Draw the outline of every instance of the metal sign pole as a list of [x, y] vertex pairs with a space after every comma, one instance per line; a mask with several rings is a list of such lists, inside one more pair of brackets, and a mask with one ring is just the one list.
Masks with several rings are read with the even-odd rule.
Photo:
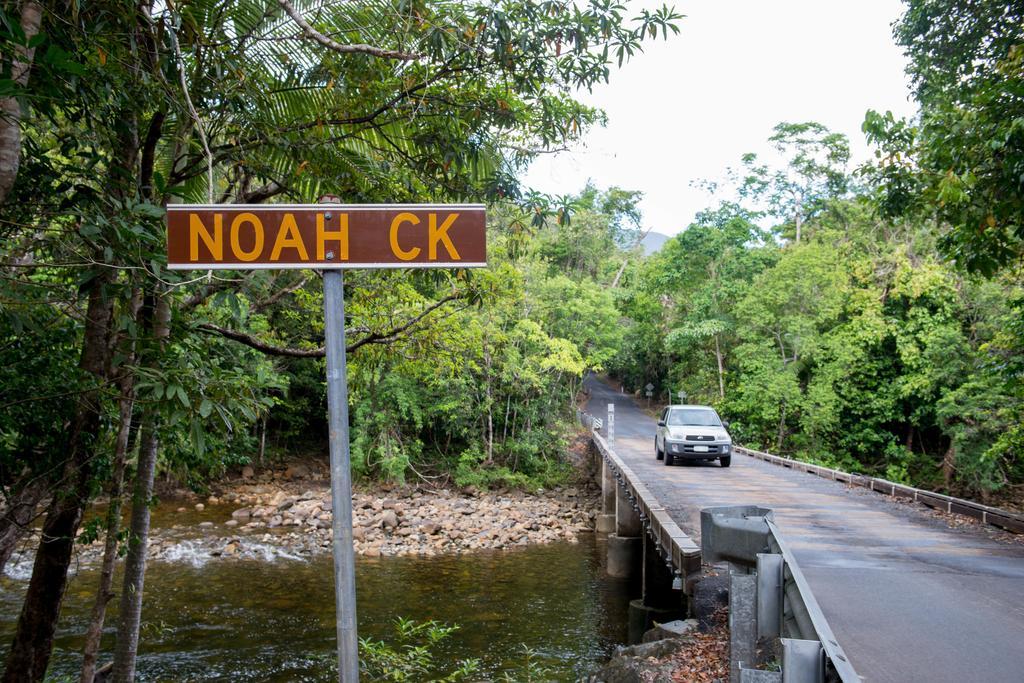
[[359, 676], [358, 640], [357, 634], [354, 553], [352, 530], [351, 481], [349, 442], [349, 431], [343, 276], [340, 270], [323, 270], [329, 440], [331, 479], [332, 518], [334, 573], [338, 651], [338, 679], [340, 683], [357, 683]]

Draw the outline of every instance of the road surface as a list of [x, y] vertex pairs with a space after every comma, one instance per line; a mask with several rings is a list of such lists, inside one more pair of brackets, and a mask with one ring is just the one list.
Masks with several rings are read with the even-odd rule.
[[737, 454], [728, 469], [716, 463], [666, 466], [655, 458], [653, 445], [656, 422], [625, 395], [591, 378], [587, 412], [606, 419], [607, 403], [615, 403], [615, 449], [683, 529], [698, 541], [700, 532], [699, 510], [712, 506], [750, 504], [772, 508], [778, 525], [793, 551], [831, 627], [857, 671], [867, 682], [1024, 682], [1024, 537], [1008, 537], [980, 524], [954, 529], [921, 505], [893, 501], [877, 493], [784, 468]]

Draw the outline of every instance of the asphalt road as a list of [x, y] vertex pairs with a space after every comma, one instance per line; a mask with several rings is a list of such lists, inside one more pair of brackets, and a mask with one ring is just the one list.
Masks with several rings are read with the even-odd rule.
[[702, 507], [749, 504], [772, 508], [778, 524], [794, 552], [831, 627], [859, 674], [867, 681], [918, 682], [1024, 682], [1024, 537], [1011, 538], [980, 525], [953, 529], [921, 505], [893, 501], [879, 494], [735, 454], [730, 469], [716, 463], [666, 466], [655, 458], [653, 445], [656, 421], [639, 409], [632, 399], [591, 378], [588, 412], [605, 419], [608, 403], [615, 403], [615, 449], [685, 531], [698, 541]]

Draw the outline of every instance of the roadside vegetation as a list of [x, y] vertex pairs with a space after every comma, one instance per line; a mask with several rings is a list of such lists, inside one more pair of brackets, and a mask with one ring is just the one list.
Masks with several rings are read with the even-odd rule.
[[685, 390], [689, 401], [713, 404], [729, 417], [738, 443], [957, 495], [1020, 506], [1024, 475], [1024, 169], [1020, 67], [1024, 43], [1020, 11], [992, 1], [973, 5], [933, 0], [912, 2], [894, 34], [910, 56], [910, 72], [922, 110], [917, 121], [899, 121], [891, 115], [868, 111], [862, 128], [877, 152], [873, 163], [851, 169], [847, 140], [814, 123], [779, 124], [770, 141], [786, 164], [774, 166], [746, 154], [724, 182], [706, 184], [716, 202], [654, 256], [627, 270], [618, 305], [628, 321], [623, 349], [610, 366], [631, 391], [653, 382], [661, 400]]

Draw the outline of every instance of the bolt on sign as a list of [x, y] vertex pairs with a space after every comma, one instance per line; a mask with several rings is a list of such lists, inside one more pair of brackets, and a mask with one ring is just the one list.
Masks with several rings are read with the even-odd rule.
[[326, 197], [316, 205], [172, 205], [167, 207], [168, 268], [173, 269], [286, 269], [311, 268], [323, 271], [328, 413], [333, 521], [332, 525], [338, 654], [338, 682], [357, 683], [359, 674], [351, 495], [343, 270], [359, 268], [465, 268], [486, 266], [485, 210], [482, 205], [342, 205]]
[[168, 268], [173, 269], [263, 269], [314, 268], [318, 269], [482, 267], [486, 265], [485, 212], [482, 205], [321, 205], [171, 205], [167, 207]]

